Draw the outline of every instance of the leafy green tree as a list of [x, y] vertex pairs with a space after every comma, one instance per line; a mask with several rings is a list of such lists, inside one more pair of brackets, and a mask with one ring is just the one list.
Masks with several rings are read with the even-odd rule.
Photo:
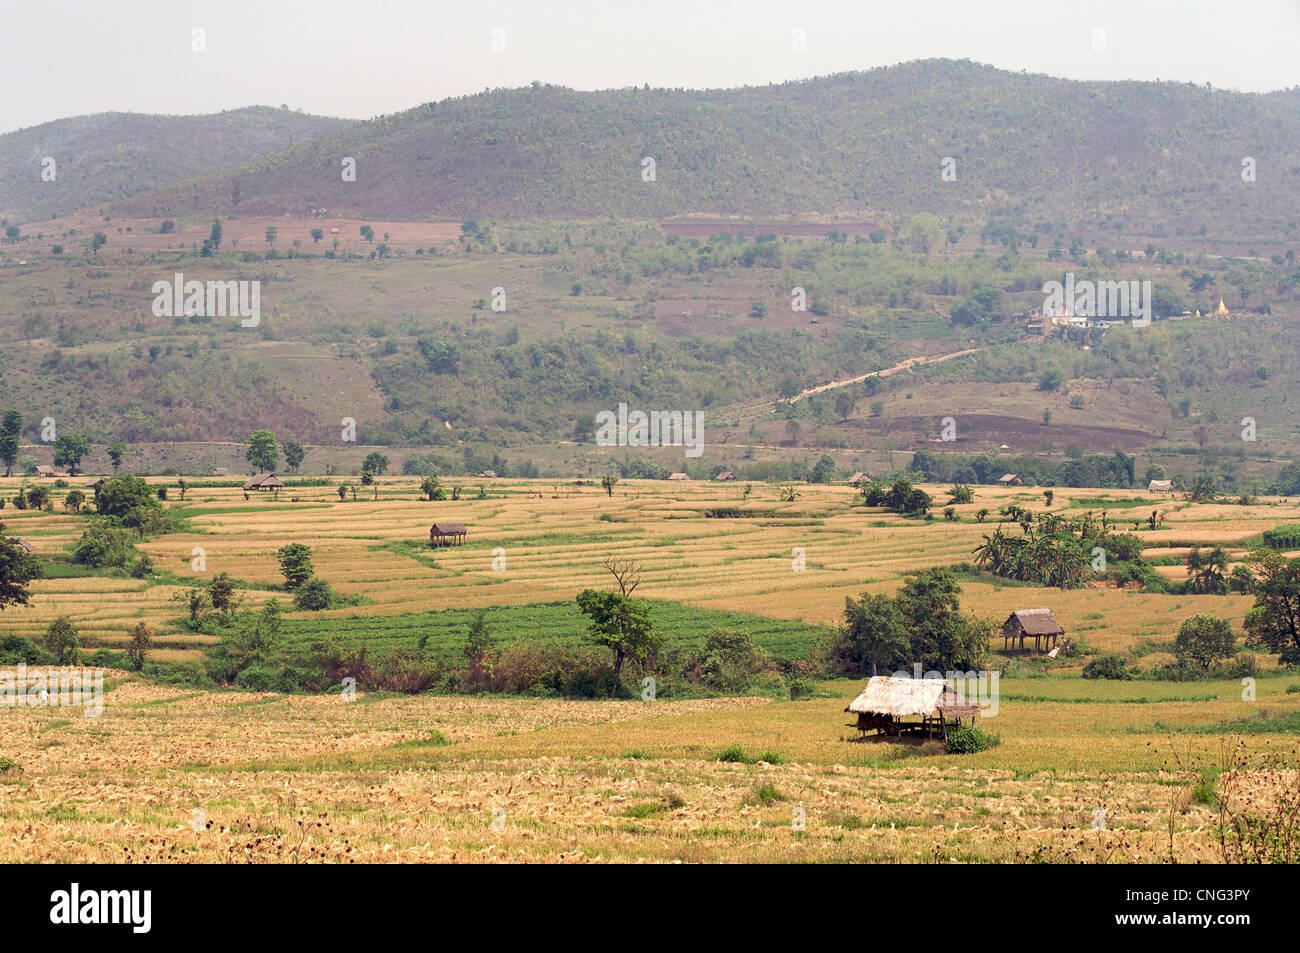
[[360, 227], [360, 235], [368, 242], [374, 242], [375, 233], [373, 229], [368, 223]]
[[968, 504], [972, 502], [974, 498], [974, 494], [973, 490], [969, 485], [959, 484], [955, 484], [947, 491], [950, 497], [949, 503], [954, 504]]
[[310, 234], [314, 243], [318, 243], [324, 238], [324, 230], [318, 227], [311, 229]]
[[51, 623], [46, 632], [45, 639], [45, 648], [56, 657], [60, 665], [74, 664], [80, 647], [78, 632], [68, 616], [60, 616]]
[[1065, 381], [1066, 377], [1064, 370], [1057, 365], [1049, 365], [1038, 374], [1037, 381], [1040, 390], [1049, 391], [1054, 391], [1060, 388]]
[[905, 622], [894, 598], [885, 594], [871, 595], [864, 593], [860, 600], [846, 599], [843, 626], [837, 646], [838, 663], [841, 671], [875, 675], [882, 671], [896, 671], [908, 664], [911, 645]]
[[53, 446], [55, 466], [66, 466], [70, 475], [76, 475], [81, 459], [92, 451], [90, 444], [85, 435], [75, 434], [63, 434], [56, 439]]
[[834, 407], [837, 418], [841, 421], [847, 420], [851, 416], [856, 405], [856, 399], [850, 389], [846, 388], [840, 388], [834, 400]]
[[379, 452], [375, 451], [368, 454], [364, 460], [361, 467], [363, 474], [370, 474], [371, 476], [382, 475], [386, 472], [389, 466], [389, 457]]
[[210, 232], [209, 241], [213, 249], [218, 249], [222, 243], [223, 233], [222, 225], [219, 219], [214, 219]]
[[311, 560], [311, 549], [304, 544], [292, 543], [284, 546], [277, 550], [276, 554], [279, 561], [282, 573], [289, 588], [296, 588], [300, 586], [313, 576], [314, 570]]
[[146, 654], [151, 644], [152, 638], [152, 633], [144, 622], [139, 622], [130, 632], [130, 640], [126, 653], [128, 661], [132, 668], [138, 671], [142, 669], [146, 660]]
[[1245, 616], [1245, 629], [1252, 641], [1277, 653], [1284, 664], [1300, 664], [1300, 557], [1288, 560], [1278, 552], [1252, 554], [1249, 561], [1256, 570], [1255, 603]]
[[432, 474], [426, 474], [421, 481], [421, 492], [426, 496], [429, 501], [437, 501], [446, 499], [446, 493], [444, 489], [440, 484], [438, 477]]
[[0, 523], [0, 610], [9, 605], [27, 605], [29, 596], [27, 587], [30, 582], [43, 576], [43, 567], [38, 559], [19, 545], [17, 538], [3, 536], [4, 526]]
[[295, 604], [297, 608], [306, 611], [320, 611], [330, 608], [334, 597], [334, 592], [326, 581], [318, 577], [313, 576], [304, 582], [299, 588], [295, 596]]
[[816, 484], [824, 484], [832, 482], [836, 476], [836, 466], [834, 460], [828, 455], [823, 455], [814, 467], [809, 476], [809, 482]]
[[1216, 546], [1208, 552], [1203, 553], [1199, 547], [1194, 547], [1189, 553], [1186, 561], [1188, 580], [1188, 587], [1192, 593], [1221, 595], [1227, 593], [1227, 583], [1224, 575], [1229, 561], [1227, 552], [1220, 546]]
[[256, 430], [250, 435], [246, 452], [246, 458], [257, 473], [273, 472], [277, 467], [279, 455], [279, 447], [274, 433], [268, 430]]
[[79, 512], [81, 506], [85, 501], [85, 493], [77, 488], [69, 491], [65, 498], [64, 504], [66, 508], [74, 512]]
[[601, 479], [601, 486], [606, 492], [608, 497], [612, 497], [612, 491], [619, 480], [618, 476], [611, 473], [605, 473]]
[[11, 476], [13, 466], [19, 454], [19, 444], [22, 428], [22, 416], [17, 410], [6, 410], [0, 423], [0, 458], [5, 466], [5, 477]]
[[96, 511], [101, 515], [124, 518], [134, 509], [159, 510], [160, 504], [155, 493], [143, 478], [128, 475], [110, 478], [99, 485], [95, 498]]
[[238, 604], [233, 581], [227, 572], [221, 572], [212, 579], [208, 586], [207, 593], [208, 599], [214, 610], [224, 616], [229, 616], [236, 609]]
[[38, 485], [27, 488], [26, 493], [27, 506], [32, 509], [39, 510], [44, 509], [50, 498], [50, 491], [48, 487], [41, 485]]
[[113, 470], [116, 475], [120, 470], [126, 449], [125, 443], [119, 441], [113, 443], [108, 446], [107, 451]]
[[619, 677], [625, 660], [629, 657], [645, 661], [658, 646], [659, 641], [653, 630], [648, 608], [644, 601], [631, 599], [616, 592], [585, 589], [576, 598], [577, 606], [591, 620], [585, 636], [593, 643], [608, 648], [614, 653], [614, 676]]
[[1185, 620], [1180, 627], [1173, 646], [1173, 653], [1180, 663], [1194, 664], [1204, 669], [1219, 660], [1230, 657], [1235, 649], [1235, 639], [1230, 625], [1226, 620], [1207, 614], [1197, 614]]
[[304, 445], [295, 440], [288, 439], [283, 442], [282, 447], [285, 459], [286, 465], [291, 471], [297, 472], [305, 457], [307, 451]]

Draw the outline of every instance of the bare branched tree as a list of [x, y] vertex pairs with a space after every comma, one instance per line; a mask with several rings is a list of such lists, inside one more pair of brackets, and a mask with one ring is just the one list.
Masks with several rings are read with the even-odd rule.
[[611, 556], [606, 558], [603, 565], [615, 578], [619, 586], [621, 593], [625, 598], [630, 597], [641, 580], [642, 566], [631, 559], [623, 559]]

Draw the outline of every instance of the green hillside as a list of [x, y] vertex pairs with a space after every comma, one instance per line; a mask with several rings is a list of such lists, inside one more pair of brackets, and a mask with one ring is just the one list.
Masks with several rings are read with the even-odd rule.
[[[274, 156], [263, 156], [198, 184], [151, 192], [124, 204], [126, 214], [157, 216], [199, 207], [230, 213], [232, 177], [241, 183], [241, 214], [299, 214], [314, 206], [349, 216], [394, 219], [664, 217], [689, 214], [903, 219], [918, 212], [984, 217], [997, 207], [1028, 215], [1031, 224], [1103, 227], [1109, 234], [1260, 241], [1295, 235], [1300, 162], [1300, 91], [1248, 95], [1170, 83], [1084, 82], [1007, 72], [962, 61], [934, 60], [773, 86], [705, 91], [636, 88], [585, 93], [541, 84], [439, 102], [343, 128]], [[345, 182], [339, 171], [345, 156], [357, 160], [356, 182]], [[956, 181], [941, 181], [941, 160], [955, 158]], [[642, 159], [655, 158], [655, 182], [642, 180]], [[1242, 181], [1242, 160], [1255, 160], [1256, 180]]]
[[[0, 135], [0, 216], [21, 223], [33, 223], [82, 210], [108, 205], [147, 191], [199, 176], [271, 151], [283, 149], [348, 125], [350, 121], [308, 115], [266, 107], [252, 107], [204, 116], [156, 116], [121, 113], [108, 113], [58, 120]], [[48, 156], [55, 160], [53, 181], [42, 180], [43, 160]]]

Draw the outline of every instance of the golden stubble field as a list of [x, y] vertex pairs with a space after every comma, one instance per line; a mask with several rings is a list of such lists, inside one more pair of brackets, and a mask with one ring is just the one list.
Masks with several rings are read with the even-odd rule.
[[[1191, 796], [1200, 768], [1218, 763], [1222, 738], [1162, 732], [1155, 721], [1193, 725], [1242, 716], [1262, 705], [1274, 713], [1300, 711], [1300, 698], [1268, 679], [1257, 702], [1243, 703], [1233, 682], [1187, 685], [1079, 684], [1057, 680], [1009, 680], [1003, 691], [1010, 699], [1052, 681], [1060, 700], [1004, 703], [984, 725], [1002, 735], [1002, 746], [975, 756], [947, 756], [913, 745], [857, 740], [842, 710], [857, 683], [824, 683], [827, 698], [783, 703], [751, 698], [641, 703], [484, 698], [291, 696], [175, 690], [110, 671], [101, 716], [88, 718], [78, 708], [0, 707], [0, 752], [22, 767], [0, 773], [0, 862], [70, 862], [757, 861], [1163, 860], [1171, 848], [1179, 861], [1218, 859], [1213, 812]], [[717, 752], [732, 743], [755, 755], [774, 751], [782, 763], [719, 763]], [[1252, 752], [1286, 748], [1276, 738], [1252, 737]]]
[[[142, 546], [161, 571], [202, 581], [223, 570], [247, 584], [250, 604], [277, 594], [257, 587], [282, 583], [273, 551], [291, 541], [310, 545], [317, 572], [345, 594], [365, 596], [370, 604], [331, 611], [342, 616], [389, 615], [417, 611], [570, 600], [581, 588], [610, 584], [601, 562], [609, 555], [635, 558], [645, 569], [639, 596], [820, 624], [838, 623], [846, 597], [896, 590], [906, 571], [970, 559], [1001, 507], [1013, 502], [1037, 511], [1049, 509], [1038, 489], [978, 487], [974, 503], [957, 506], [958, 522], [911, 520], [862, 507], [852, 487], [800, 485], [794, 502], [781, 502], [775, 485], [754, 484], [747, 499], [743, 484], [620, 481], [611, 498], [597, 485], [541, 480], [448, 480], [462, 489], [460, 501], [425, 502], [414, 478], [382, 477], [377, 501], [371, 488], [359, 488], [358, 499], [341, 502], [332, 486], [285, 489], [275, 498], [230, 487], [191, 487], [182, 503], [171, 479], [168, 505], [187, 516], [193, 531], [147, 539]], [[1069, 633], [1110, 652], [1144, 641], [1169, 641], [1184, 617], [1211, 610], [1239, 624], [1252, 600], [1248, 597], [1177, 596], [1097, 589], [1068, 591], [967, 582], [963, 599], [969, 610], [1002, 621], [1015, 607], [1050, 606]], [[69, 615], [89, 646], [123, 644], [128, 627], [143, 619], [177, 648], [162, 650], [175, 658], [198, 655], [204, 638], [170, 630], [183, 609], [172, 597], [185, 587], [125, 578], [48, 579], [34, 584], [31, 607], [7, 610], [0, 622], [12, 633], [37, 638], [56, 615]], [[1253, 506], [1190, 503], [1135, 491], [1057, 489], [1051, 510], [1069, 516], [1110, 507], [1110, 519], [1123, 531], [1154, 508], [1166, 517], [1157, 531], [1137, 530], [1155, 554], [1184, 554], [1191, 544], [1223, 544], [1238, 559], [1246, 554], [1241, 543], [1280, 523], [1300, 519], [1300, 507], [1268, 498]], [[0, 515], [7, 532], [28, 540], [42, 556], [59, 553], [75, 541], [86, 522], [64, 511], [35, 513], [8, 507]], [[429, 553], [428, 525], [438, 519], [468, 523], [468, 545]], [[737, 507], [755, 514], [750, 519], [715, 519], [704, 515], [717, 507]], [[10, 498], [22, 481], [0, 479], [0, 494]], [[977, 524], [974, 514], [986, 507], [991, 521]], [[193, 570], [194, 555], [201, 550], [205, 569]], [[385, 548], [403, 542], [414, 546], [404, 553]], [[942, 503], [944, 487], [926, 487]], [[1183, 575], [1179, 567], [1159, 567], [1167, 575]], [[493, 568], [496, 556], [504, 556], [504, 572]], [[801, 552], [805, 569], [793, 568]]]

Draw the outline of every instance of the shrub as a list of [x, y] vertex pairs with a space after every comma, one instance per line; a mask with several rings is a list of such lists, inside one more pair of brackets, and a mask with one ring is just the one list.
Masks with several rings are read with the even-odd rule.
[[1271, 549], [1280, 550], [1293, 550], [1300, 549], [1300, 524], [1288, 524], [1264, 530], [1262, 535], [1264, 544]]
[[1127, 662], [1123, 657], [1116, 654], [1104, 654], [1090, 661], [1083, 670], [1082, 676], [1087, 679], [1129, 680], [1133, 677]]
[[71, 621], [67, 616], [60, 616], [51, 623], [46, 632], [45, 643], [46, 648], [57, 660], [59, 664], [68, 664], [75, 663], [80, 645], [77, 630]]
[[946, 752], [952, 754], [969, 754], [989, 749], [1000, 744], [1000, 736], [989, 733], [973, 725], [961, 724], [949, 730], [947, 736]]
[[122, 568], [138, 556], [128, 532], [98, 522], [86, 529], [72, 550], [72, 559], [79, 564], [97, 568], [112, 567]]
[[297, 608], [307, 611], [318, 611], [328, 609], [334, 600], [334, 594], [330, 586], [325, 580], [313, 576], [300, 585], [294, 599]]
[[744, 748], [737, 744], [732, 744], [720, 750], [715, 756], [715, 760], [719, 762], [752, 764], [756, 759], [745, 752]]

